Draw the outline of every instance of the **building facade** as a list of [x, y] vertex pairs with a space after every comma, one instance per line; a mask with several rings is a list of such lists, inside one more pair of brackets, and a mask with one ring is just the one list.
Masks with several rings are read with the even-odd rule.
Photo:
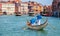
[[28, 14], [28, 2], [22, 2], [21, 5], [21, 13], [24, 14]]
[[2, 3], [2, 12], [7, 12], [7, 14], [14, 14], [15, 10], [15, 4], [11, 3]]
[[43, 11], [43, 7], [41, 5], [37, 4], [38, 5], [34, 5], [32, 9], [33, 9], [34, 12], [39, 13]]
[[0, 3], [0, 7], [1, 5], [0, 10], [0, 11], [5, 12], [7, 12], [7, 14], [14, 14], [14, 13], [19, 11], [20, 1], [22, 0], [10, 0], [4, 1], [6, 0], [1, 0]]
[[29, 1], [28, 6], [29, 12], [39, 13], [43, 11], [43, 6], [39, 3], [31, 1]]
[[53, 16], [55, 16], [60, 17], [60, 0], [53, 0], [52, 5]]

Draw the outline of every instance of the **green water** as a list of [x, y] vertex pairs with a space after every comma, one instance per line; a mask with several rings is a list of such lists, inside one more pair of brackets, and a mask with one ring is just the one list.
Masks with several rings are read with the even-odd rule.
[[[0, 16], [0, 36], [60, 36], [60, 18], [55, 18], [55, 17], [43, 17], [43, 18], [48, 18], [48, 22], [49, 24], [52, 24], [47, 26], [44, 30], [41, 30], [41, 31], [36, 31], [36, 30], [29, 30], [29, 29], [24, 30], [23, 28], [26, 28], [26, 20], [30, 20], [32, 17], [30, 17], [25, 15], [25, 16], [15, 16], [13, 15], [13, 16], [6, 16], [5, 14], [4, 16]], [[51, 26], [51, 25], [53, 25]], [[42, 23], [43, 23], [43, 22]]]

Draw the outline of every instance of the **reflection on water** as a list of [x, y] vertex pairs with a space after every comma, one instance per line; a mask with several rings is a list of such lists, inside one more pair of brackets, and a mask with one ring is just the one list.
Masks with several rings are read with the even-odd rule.
[[[37, 34], [38, 32], [38, 36], [47, 36], [48, 32], [47, 30], [42, 30], [39, 32], [38, 30]], [[40, 35], [40, 33], [41, 33], [41, 34]]]
[[[42, 17], [44, 18], [48, 18], [48, 23], [57, 28], [56, 29], [52, 29], [54, 28], [48, 25], [45, 29], [39, 31], [26, 29], [27, 30], [22, 29], [28, 26], [26, 26], [26, 21], [31, 19], [32, 17], [26, 15], [20, 16], [8, 16], [4, 15], [6, 16], [0, 16], [0, 36], [60, 36], [60, 18], [48, 17]], [[45, 20], [41, 20], [43, 21]], [[42, 22], [42, 23], [43, 23], [44, 22]]]

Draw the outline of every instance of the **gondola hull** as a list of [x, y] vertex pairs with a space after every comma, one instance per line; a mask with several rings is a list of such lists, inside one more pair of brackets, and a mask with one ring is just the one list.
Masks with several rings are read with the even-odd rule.
[[16, 16], [21, 16], [21, 14], [16, 14]]

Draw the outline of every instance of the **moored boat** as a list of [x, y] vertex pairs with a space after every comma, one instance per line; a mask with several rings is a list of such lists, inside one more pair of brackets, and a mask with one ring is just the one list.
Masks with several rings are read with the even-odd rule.
[[15, 12], [16, 17], [17, 16], [21, 16], [21, 12]]
[[16, 16], [21, 16], [21, 14], [16, 14]]
[[34, 12], [29, 12], [29, 14], [28, 12], [29, 16], [34, 16], [35, 15]]
[[48, 24], [47, 19], [43, 24], [39, 25], [34, 25], [33, 27], [30, 23], [30, 22], [27, 21], [27, 24], [28, 28], [36, 30], [40, 30], [46, 27]]

